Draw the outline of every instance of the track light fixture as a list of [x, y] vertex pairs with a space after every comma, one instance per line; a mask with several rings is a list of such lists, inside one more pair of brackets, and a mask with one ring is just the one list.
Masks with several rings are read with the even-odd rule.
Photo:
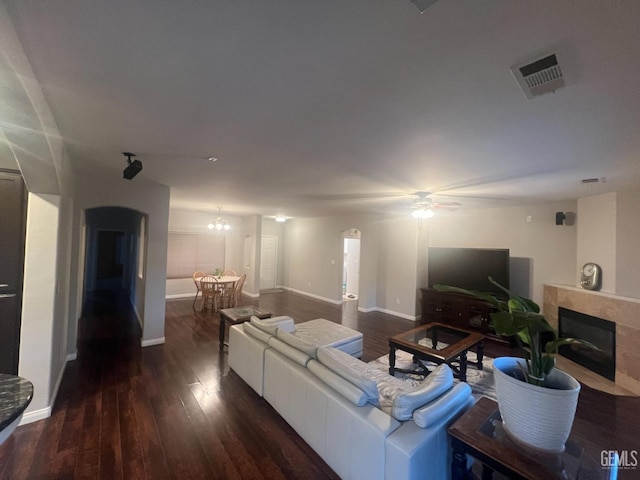
[[128, 152], [123, 152], [123, 154], [127, 159], [127, 166], [123, 172], [123, 178], [130, 180], [134, 178], [143, 168], [142, 163], [138, 160], [131, 161], [131, 158], [136, 156], [135, 154]]

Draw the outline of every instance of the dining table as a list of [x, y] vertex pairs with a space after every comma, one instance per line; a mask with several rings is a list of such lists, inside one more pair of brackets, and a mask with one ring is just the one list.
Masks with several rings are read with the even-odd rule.
[[[233, 287], [232, 286], [241, 278], [239, 276], [227, 275], [223, 275], [219, 276], [211, 274], [210, 276], [214, 277], [217, 282], [217, 288], [223, 291]], [[195, 277], [196, 282], [200, 285], [201, 279], [204, 277]]]

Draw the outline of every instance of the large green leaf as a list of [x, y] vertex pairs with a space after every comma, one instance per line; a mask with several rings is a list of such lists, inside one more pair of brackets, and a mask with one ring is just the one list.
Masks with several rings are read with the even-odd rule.
[[558, 338], [553, 341], [548, 342], [545, 347], [547, 354], [556, 353], [559, 347], [563, 345], [579, 344], [589, 348], [597, 351], [601, 351], [601, 349], [593, 344], [584, 340], [573, 338]]
[[465, 289], [453, 286], [437, 284], [434, 284], [433, 287], [435, 290], [447, 292], [457, 293], [473, 297], [478, 299], [483, 300], [492, 305], [496, 308], [501, 310], [504, 309], [505, 302], [498, 299], [493, 295], [489, 293]]
[[504, 292], [509, 296], [509, 305], [511, 309], [512, 304], [517, 310], [528, 311], [538, 313], [540, 312], [540, 307], [533, 301], [527, 298], [521, 297], [512, 293], [512, 292], [497, 282], [489, 275], [488, 279], [491, 283], [500, 289]]
[[[594, 349], [598, 348], [588, 342], [573, 338], [558, 339], [558, 333], [540, 313], [540, 307], [530, 299], [515, 295], [490, 277], [489, 281], [508, 295], [508, 301], [500, 300], [491, 293], [468, 290], [453, 286], [439, 285], [434, 285], [435, 290], [464, 294], [485, 301], [494, 307], [496, 311], [491, 313], [491, 320], [497, 334], [515, 337], [524, 352], [527, 364], [526, 382], [544, 387], [544, 380], [546, 376], [553, 368], [555, 364], [555, 358], [551, 355], [556, 352], [559, 346], [570, 344], [580, 344]], [[543, 352], [542, 343], [550, 336], [543, 333], [552, 333], [554, 338], [546, 343]]]

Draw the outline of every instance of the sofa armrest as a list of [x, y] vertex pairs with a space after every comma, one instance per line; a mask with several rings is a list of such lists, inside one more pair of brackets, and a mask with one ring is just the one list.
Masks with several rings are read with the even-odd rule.
[[473, 405], [474, 401], [473, 396], [468, 396], [463, 402], [426, 428], [421, 428], [413, 421], [407, 421], [387, 438], [385, 452], [385, 480], [439, 480], [450, 478], [452, 452], [450, 447], [447, 429], [455, 420]]
[[291, 331], [295, 331], [295, 325], [293, 319], [287, 316], [281, 316], [264, 319], [260, 319], [253, 315], [250, 319], [249, 323], [257, 328], [270, 335], [275, 336], [278, 329], [281, 329], [288, 332]]
[[457, 412], [461, 406], [467, 402], [472, 392], [470, 387], [467, 383], [461, 382], [433, 401], [413, 412], [413, 420], [420, 428], [427, 428], [436, 423], [443, 418], [450, 417], [453, 412]]

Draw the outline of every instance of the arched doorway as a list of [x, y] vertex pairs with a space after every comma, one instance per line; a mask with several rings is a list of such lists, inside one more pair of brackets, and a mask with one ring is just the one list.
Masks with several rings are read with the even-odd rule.
[[84, 213], [83, 237], [84, 259], [83, 277], [81, 284], [83, 288], [81, 309], [83, 313], [78, 325], [76, 343], [78, 347], [84, 342], [123, 340], [139, 346], [143, 327], [139, 308], [144, 289], [142, 282], [145, 263], [145, 248], [147, 240], [146, 215], [138, 211], [122, 207], [97, 207], [88, 209]]
[[359, 296], [360, 254], [361, 231], [356, 228], [350, 228], [342, 231], [343, 261], [342, 288], [342, 295], [343, 301], [357, 301]]

